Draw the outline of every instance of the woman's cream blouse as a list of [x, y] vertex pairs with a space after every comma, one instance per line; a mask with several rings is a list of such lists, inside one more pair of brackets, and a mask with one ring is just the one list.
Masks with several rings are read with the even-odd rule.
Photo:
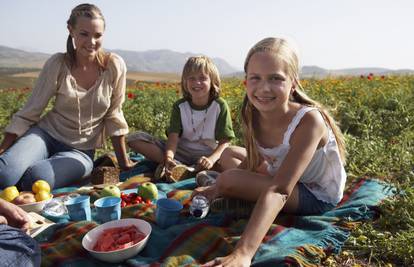
[[[31, 126], [36, 125], [46, 131], [57, 140], [77, 149], [86, 150], [95, 149], [103, 144], [104, 136], [120, 136], [128, 133], [128, 126], [122, 111], [122, 105], [125, 99], [126, 83], [126, 66], [122, 58], [115, 54], [111, 54], [107, 68], [103, 70], [93, 86], [88, 89], [78, 86], [68, 67], [64, 62], [64, 54], [56, 53], [46, 63], [40, 74], [32, 93], [27, 102], [21, 110], [15, 114], [5, 131], [22, 136]], [[53, 106], [51, 110], [42, 115], [52, 97], [55, 97]]]

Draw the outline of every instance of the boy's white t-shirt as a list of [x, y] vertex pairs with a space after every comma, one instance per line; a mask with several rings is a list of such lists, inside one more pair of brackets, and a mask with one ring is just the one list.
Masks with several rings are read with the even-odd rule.
[[181, 99], [174, 103], [168, 133], [175, 132], [180, 134], [179, 146], [194, 150], [202, 151], [207, 150], [211, 151], [217, 147], [217, 141], [223, 139], [227, 139], [229, 140], [235, 137], [232, 127], [230, 112], [225, 100], [219, 97], [204, 107], [198, 108], [191, 105], [189, 101]]

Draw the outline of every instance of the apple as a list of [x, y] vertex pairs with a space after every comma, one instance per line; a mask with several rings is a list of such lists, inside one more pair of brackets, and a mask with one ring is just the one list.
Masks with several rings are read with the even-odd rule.
[[21, 194], [15, 198], [12, 202], [17, 205], [21, 205], [25, 204], [34, 203], [36, 202], [35, 196], [32, 192], [24, 191], [19, 193]]
[[139, 196], [146, 200], [153, 200], [158, 198], [158, 190], [155, 184], [150, 182], [145, 182], [140, 185], [139, 186], [137, 192]]
[[111, 196], [119, 197], [121, 196], [121, 192], [119, 188], [115, 185], [108, 185], [103, 188], [100, 194], [100, 197], [104, 197]]

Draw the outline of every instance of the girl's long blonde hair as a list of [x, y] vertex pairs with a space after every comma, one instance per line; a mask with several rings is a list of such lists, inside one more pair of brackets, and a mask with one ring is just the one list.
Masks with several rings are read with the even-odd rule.
[[[344, 136], [334, 120], [327, 110], [319, 103], [311, 99], [304, 91], [299, 79], [299, 62], [297, 53], [293, 47], [286, 40], [279, 38], [265, 38], [253, 46], [248, 53], [244, 65], [244, 70], [247, 75], [247, 72], [249, 61], [253, 54], [260, 52], [269, 52], [273, 54], [279, 59], [283, 61], [286, 65], [287, 73], [293, 81], [297, 84], [297, 88], [293, 92], [291, 96], [290, 101], [296, 102], [308, 106], [317, 108], [321, 113], [326, 122], [333, 131], [339, 149], [340, 157], [345, 165], [346, 152], [345, 147]], [[259, 165], [261, 160], [258, 151], [256, 143], [256, 133], [254, 129], [257, 129], [254, 118], [257, 117], [258, 112], [250, 102], [246, 95], [244, 99], [241, 111], [243, 123], [245, 145], [247, 150], [247, 165], [249, 170], [255, 170]]]
[[191, 95], [187, 86], [187, 80], [189, 76], [199, 72], [203, 72], [209, 76], [211, 81], [210, 87], [210, 91], [209, 102], [219, 97], [220, 93], [220, 86], [221, 82], [219, 72], [217, 68], [211, 59], [205, 56], [193, 56], [188, 59], [184, 66], [181, 78], [181, 87], [184, 100], [185, 99], [191, 101]]
[[[72, 9], [70, 17], [67, 21], [67, 25], [73, 27], [71, 28], [76, 28], [77, 19], [80, 17], [85, 17], [91, 19], [101, 19], [104, 23], [105, 28], [105, 20], [102, 13], [98, 7], [92, 4], [81, 4]], [[67, 49], [65, 56], [65, 60], [67, 65], [71, 68], [76, 62], [76, 53], [71, 35], [69, 34], [66, 45]], [[108, 54], [104, 52], [101, 47], [97, 52], [96, 58], [99, 66], [105, 69], [109, 58]]]

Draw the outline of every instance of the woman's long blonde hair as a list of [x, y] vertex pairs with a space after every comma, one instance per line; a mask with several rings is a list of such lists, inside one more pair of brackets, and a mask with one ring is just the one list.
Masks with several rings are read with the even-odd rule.
[[[98, 7], [92, 4], [81, 4], [72, 9], [70, 17], [67, 21], [67, 25], [73, 27], [71, 28], [76, 28], [77, 19], [80, 17], [85, 17], [91, 19], [102, 19], [105, 28], [105, 20], [102, 13]], [[65, 55], [65, 60], [67, 65], [71, 68], [75, 64], [76, 60], [76, 53], [70, 33], [67, 39], [66, 48], [67, 46], [67, 51]], [[109, 58], [108, 54], [104, 52], [101, 47], [97, 52], [96, 58], [99, 66], [105, 69], [107, 64], [108, 58]]]
[[[308, 106], [317, 108], [321, 113], [324, 119], [333, 131], [339, 149], [340, 157], [345, 165], [346, 152], [345, 147], [344, 136], [334, 120], [327, 110], [319, 103], [311, 99], [304, 91], [299, 79], [299, 62], [297, 53], [293, 47], [286, 40], [279, 38], [265, 38], [253, 46], [248, 53], [244, 65], [244, 70], [247, 75], [247, 72], [249, 61], [253, 54], [260, 52], [269, 52], [273, 54], [279, 59], [283, 61], [286, 65], [287, 73], [289, 75], [293, 82], [297, 84], [297, 88], [293, 92], [291, 96], [290, 101], [296, 102]], [[256, 143], [256, 135], [254, 122], [258, 112], [250, 102], [246, 95], [244, 99], [241, 111], [243, 123], [245, 145], [247, 150], [247, 165], [249, 170], [255, 170], [259, 165], [261, 160], [258, 151]]]

